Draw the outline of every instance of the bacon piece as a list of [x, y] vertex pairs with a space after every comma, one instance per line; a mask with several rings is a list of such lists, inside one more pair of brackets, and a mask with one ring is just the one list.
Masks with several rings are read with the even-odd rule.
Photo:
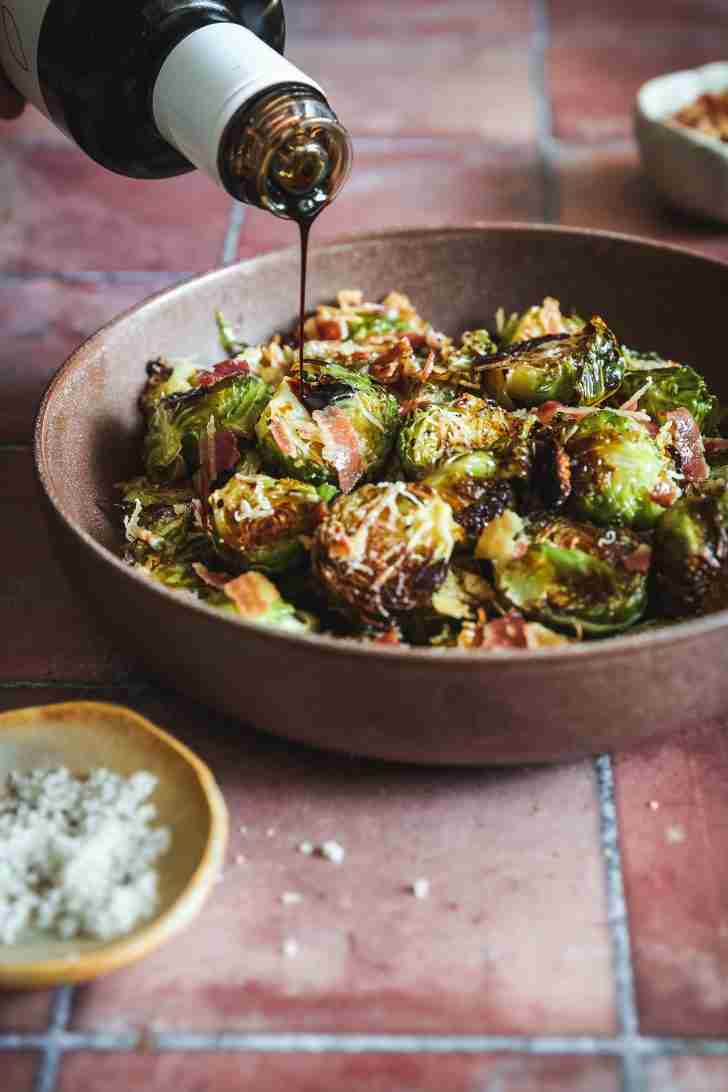
[[687, 480], [692, 482], [706, 480], [710, 473], [705, 457], [702, 439], [698, 425], [688, 410], [682, 407], [665, 414], [670, 423], [674, 444], [678, 457], [681, 471]]
[[243, 360], [236, 360], [232, 359], [223, 361], [217, 364], [209, 371], [202, 370], [197, 373], [194, 385], [196, 387], [207, 387], [212, 386], [221, 380], [232, 375], [245, 375], [249, 373], [249, 366], [247, 362]]
[[289, 432], [278, 418], [271, 417], [269, 424], [270, 432], [281, 452], [285, 455], [293, 455], [295, 448], [290, 436]]
[[396, 626], [393, 626], [384, 632], [373, 638], [373, 643], [381, 645], [392, 645], [396, 646], [401, 644], [401, 634]]
[[652, 383], [652, 379], [648, 379], [629, 399], [620, 405], [619, 409], [623, 411], [634, 411], [638, 410], [639, 401], [642, 396], [650, 387]]
[[563, 408], [560, 402], [553, 400], [548, 400], [541, 405], [535, 410], [535, 414], [543, 425], [549, 425], [557, 413]]
[[348, 324], [344, 318], [317, 318], [316, 322], [319, 339], [337, 341], [348, 339], [349, 333]]
[[210, 570], [202, 562], [194, 562], [191, 567], [204, 583], [211, 587], [221, 589], [232, 580], [231, 575], [224, 573], [217, 573]]
[[236, 436], [231, 430], [215, 428], [214, 417], [210, 416], [206, 430], [201, 435], [199, 441], [199, 452], [200, 466], [204, 477], [210, 484], [214, 482], [218, 475], [235, 467], [240, 457]]
[[273, 583], [262, 574], [257, 572], [249, 572], [226, 582], [223, 589], [227, 597], [234, 602], [240, 614], [247, 618], [254, 618], [264, 616], [280, 598], [279, 592]]
[[651, 560], [652, 551], [650, 546], [646, 543], [642, 543], [630, 554], [625, 557], [622, 563], [624, 568], [631, 572], [637, 572], [645, 574], [649, 571]]
[[359, 446], [359, 437], [347, 415], [335, 405], [331, 404], [323, 409], [315, 411], [312, 415], [321, 432], [324, 443], [323, 455], [325, 460], [336, 469], [340, 488], [343, 493], [349, 493], [364, 472], [364, 465]]

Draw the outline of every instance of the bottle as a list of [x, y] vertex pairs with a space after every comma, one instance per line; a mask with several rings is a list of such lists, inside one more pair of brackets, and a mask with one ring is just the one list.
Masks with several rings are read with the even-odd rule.
[[310, 221], [334, 197], [347, 177], [351, 159], [350, 140], [319, 86], [284, 58], [285, 22], [281, 0], [4, 0], [0, 8], [0, 62], [17, 89], [103, 167], [136, 178], [162, 178], [200, 167], [237, 199], [299, 222]]

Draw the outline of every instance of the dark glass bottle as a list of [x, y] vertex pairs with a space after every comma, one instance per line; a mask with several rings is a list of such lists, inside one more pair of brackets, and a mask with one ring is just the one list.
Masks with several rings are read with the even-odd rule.
[[0, 62], [20, 91], [73, 139], [86, 154], [111, 171], [139, 178], [163, 178], [200, 167], [238, 199], [265, 207], [277, 215], [299, 219], [330, 201], [346, 177], [352, 153], [348, 137], [318, 85], [283, 58], [285, 22], [281, 0], [3, 0], [0, 33]]

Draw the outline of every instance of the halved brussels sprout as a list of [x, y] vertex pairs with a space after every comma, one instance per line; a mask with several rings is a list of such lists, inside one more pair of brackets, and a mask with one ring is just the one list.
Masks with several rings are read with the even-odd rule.
[[499, 461], [491, 451], [475, 451], [446, 460], [422, 480], [422, 484], [430, 486], [450, 505], [456, 520], [463, 528], [469, 539], [477, 538], [485, 525], [507, 509], [515, 506], [515, 494], [512, 484], [506, 480], [499, 480]]
[[504, 310], [500, 308], [496, 314], [496, 327], [500, 343], [505, 346], [518, 342], [555, 334], [579, 332], [584, 326], [586, 322], [577, 315], [564, 316], [561, 311], [560, 302], [552, 297], [546, 297], [541, 305], [534, 305], [521, 314], [515, 312], [506, 318]]
[[337, 498], [315, 533], [312, 554], [313, 569], [333, 602], [349, 606], [362, 621], [385, 621], [398, 612], [408, 611], [428, 603], [434, 590], [443, 582], [458, 533], [449, 505], [429, 488], [398, 483], [381, 483], [361, 487], [351, 494]]
[[604, 526], [625, 526], [640, 529], [650, 529], [680, 494], [673, 467], [662, 447], [639, 421], [611, 410], [601, 410], [582, 419], [566, 442], [566, 450], [571, 460], [571, 494], [569, 506], [574, 515]]
[[626, 629], [641, 618], [647, 604], [647, 574], [651, 551], [636, 535], [625, 529], [603, 529], [562, 518], [545, 517], [527, 527], [529, 543], [525, 551], [505, 562], [494, 564], [496, 587], [507, 602], [525, 615], [560, 629], [591, 636], [605, 635]]
[[[662, 421], [667, 413], [680, 408], [687, 409], [701, 429], [718, 411], [718, 399], [710, 392], [704, 379], [691, 367], [682, 365], [666, 366], [667, 362], [655, 354], [638, 355], [631, 350], [622, 350], [627, 367], [622, 383], [613, 400], [617, 404], [622, 404], [631, 398], [649, 383], [639, 399], [637, 408], [644, 410], [654, 419]], [[632, 371], [630, 365], [639, 362], [644, 366]]]
[[127, 542], [126, 559], [141, 563], [151, 559], [155, 563], [185, 563], [210, 557], [211, 545], [204, 530], [197, 519], [194, 493], [190, 482], [175, 486], [159, 486], [145, 478], [140, 477], [121, 485], [125, 533]]
[[210, 496], [211, 531], [217, 554], [236, 569], [249, 568], [278, 572], [302, 561], [308, 551], [300, 539], [313, 531], [321, 516], [322, 500], [315, 486], [292, 479], [275, 479], [262, 474], [246, 475], [238, 473]]
[[393, 445], [398, 422], [398, 404], [396, 398], [381, 386], [367, 377], [336, 364], [326, 364], [316, 367], [307, 364], [305, 371], [305, 391], [301, 393], [300, 384], [295, 377], [284, 380], [263, 412], [255, 430], [264, 463], [271, 472], [314, 483], [329, 482], [347, 493], [360, 481], [376, 476], [385, 463]]
[[679, 499], [662, 517], [656, 526], [654, 542], [654, 567], [656, 596], [661, 614], [674, 617], [708, 613], [728, 607], [728, 482], [717, 478]]
[[416, 409], [407, 416], [399, 432], [397, 448], [403, 468], [408, 477], [415, 480], [421, 479], [428, 475], [446, 459], [476, 450], [504, 449], [510, 439], [513, 422], [509, 414], [494, 402], [463, 393], [453, 401], [445, 404], [433, 404]]
[[594, 405], [604, 400], [619, 387], [624, 371], [624, 364], [616, 337], [599, 317], [595, 316], [583, 329], [571, 334], [551, 334], [526, 341], [520, 341], [482, 360], [475, 370], [480, 372], [484, 390], [507, 408], [514, 406], [534, 406], [553, 400], [567, 404]]
[[139, 407], [145, 416], [151, 415], [160, 401], [165, 397], [187, 392], [193, 389], [195, 379], [199, 370], [197, 365], [185, 360], [173, 361], [161, 357], [147, 362], [146, 369], [147, 377], [143, 391], [139, 398]]
[[[188, 392], [163, 398], [157, 405], [149, 421], [145, 442], [145, 461], [148, 476], [157, 481], [171, 481], [193, 474], [202, 462], [208, 464], [209, 480], [213, 482], [217, 475], [209, 470], [232, 469], [239, 457], [238, 440], [251, 437], [258, 418], [271, 396], [270, 388], [257, 376], [246, 374], [233, 374], [208, 385], [196, 387]], [[201, 459], [201, 446], [206, 453]]]

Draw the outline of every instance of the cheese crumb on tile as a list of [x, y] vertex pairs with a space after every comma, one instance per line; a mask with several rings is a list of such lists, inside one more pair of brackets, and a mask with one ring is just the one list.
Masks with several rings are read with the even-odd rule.
[[281, 896], [281, 902], [285, 905], [295, 905], [300, 904], [304, 899], [300, 893], [291, 891], [286, 891]]
[[125, 934], [154, 914], [158, 904], [156, 859], [167, 851], [172, 840], [168, 827], [151, 827], [157, 811], [148, 801], [158, 781], [145, 770], [126, 778], [100, 768], [79, 779], [62, 767], [9, 774], [0, 803], [0, 943], [13, 944], [27, 928], [40, 929], [65, 940], [82, 935], [106, 941]]
[[297, 956], [299, 949], [298, 942], [294, 939], [287, 939], [284, 943], [282, 948], [284, 956], [291, 958]]
[[345, 857], [345, 850], [336, 840], [328, 840], [321, 844], [319, 851], [322, 856], [333, 863], [337, 864], [342, 863]]
[[428, 879], [424, 878], [417, 878], [411, 885], [411, 890], [415, 897], [419, 899], [423, 899], [428, 897], [430, 889], [430, 883]]
[[247, 826], [243, 825], [239, 825], [239, 832], [244, 835], [247, 833]]

